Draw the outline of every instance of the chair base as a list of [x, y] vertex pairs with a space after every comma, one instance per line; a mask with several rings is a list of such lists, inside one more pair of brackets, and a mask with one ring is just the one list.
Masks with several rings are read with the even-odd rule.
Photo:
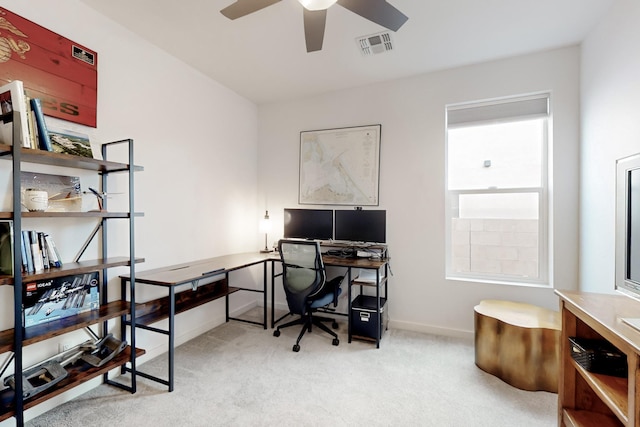
[[332, 345], [336, 346], [339, 345], [339, 340], [337, 334], [326, 326], [325, 323], [332, 322], [332, 327], [337, 330], [338, 324], [336, 320], [330, 318], [314, 316], [311, 314], [305, 314], [299, 318], [290, 322], [284, 324], [277, 327], [273, 334], [276, 337], [280, 336], [280, 329], [297, 325], [303, 325], [295, 344], [292, 349], [295, 353], [300, 350], [300, 341], [307, 331], [311, 332], [313, 324], [333, 337]]

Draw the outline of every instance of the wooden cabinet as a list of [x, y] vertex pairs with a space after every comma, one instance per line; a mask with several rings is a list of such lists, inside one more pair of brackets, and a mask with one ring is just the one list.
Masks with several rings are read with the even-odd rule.
[[[135, 257], [134, 242], [134, 218], [141, 215], [133, 211], [134, 172], [143, 169], [133, 165], [133, 140], [124, 140], [102, 145], [102, 160], [31, 149], [21, 148], [19, 141], [14, 137], [14, 145], [0, 144], [0, 157], [3, 168], [12, 168], [12, 207], [10, 211], [0, 212], [0, 218], [13, 220], [14, 234], [14, 259], [12, 276], [0, 276], [0, 286], [11, 286], [13, 290], [14, 327], [0, 332], [0, 354], [8, 354], [3, 370], [13, 361], [16, 389], [23, 390], [23, 353], [31, 344], [94, 325], [101, 326], [102, 334], [107, 334], [107, 321], [130, 315], [135, 302], [125, 300], [125, 294], [110, 300], [107, 294], [108, 268], [129, 266], [132, 288], [135, 282], [135, 264], [145, 260]], [[101, 211], [83, 212], [21, 212], [20, 175], [24, 163], [95, 171], [99, 176], [101, 191], [106, 191], [107, 177], [113, 173], [128, 173], [129, 194], [128, 210], [120, 212]], [[50, 279], [97, 271], [101, 272], [100, 308], [40, 325], [22, 328], [22, 305], [23, 283]], [[98, 221], [93, 233], [89, 236], [76, 261], [63, 260], [63, 267], [53, 268], [31, 274], [20, 274], [22, 267], [20, 249], [21, 231], [30, 218], [46, 218], [48, 229], [55, 230], [57, 218], [76, 218], [83, 221]], [[15, 416], [17, 426], [24, 424], [23, 411], [102, 374], [105, 381], [135, 393], [135, 357], [144, 354], [143, 350], [135, 349], [135, 336], [132, 332], [129, 337], [119, 337], [130, 345], [116, 357], [102, 366], [89, 368], [68, 366], [68, 376], [53, 387], [26, 400], [22, 398], [22, 393], [15, 393], [8, 387], [0, 390], [3, 404], [0, 408], [0, 422]], [[106, 222], [113, 219], [128, 221], [129, 227], [129, 250], [124, 256], [114, 257], [108, 256]], [[109, 370], [131, 364], [132, 380], [130, 385], [121, 385], [107, 379]], [[108, 161], [109, 148], [115, 145], [128, 148], [128, 163], [123, 163]], [[101, 236], [99, 244], [100, 259], [81, 260], [85, 247], [97, 236]]]
[[[555, 291], [560, 298], [562, 321], [561, 356], [561, 371], [559, 380], [558, 413], [559, 426], [601, 427], [614, 426], [640, 427], [640, 393], [638, 389], [640, 382], [639, 357], [640, 353], [640, 332], [623, 322], [623, 318], [640, 318], [640, 302], [622, 295], [598, 294], [579, 292]], [[628, 374], [626, 378], [588, 372], [572, 358], [569, 337], [604, 339], [627, 356]]]

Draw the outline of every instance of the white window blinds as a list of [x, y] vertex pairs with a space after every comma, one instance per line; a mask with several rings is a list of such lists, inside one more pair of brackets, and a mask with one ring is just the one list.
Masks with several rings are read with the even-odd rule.
[[491, 103], [466, 104], [458, 107], [450, 105], [447, 109], [447, 123], [448, 127], [454, 127], [482, 123], [493, 123], [511, 121], [537, 117], [544, 117], [549, 115], [549, 93], [523, 98], [510, 99], [502, 101], [495, 101]]

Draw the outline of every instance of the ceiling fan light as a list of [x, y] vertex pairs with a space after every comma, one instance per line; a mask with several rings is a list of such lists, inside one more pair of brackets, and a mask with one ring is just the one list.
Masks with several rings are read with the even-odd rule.
[[322, 10], [328, 9], [331, 6], [336, 3], [337, 0], [298, 0], [302, 5], [306, 9], [311, 11]]

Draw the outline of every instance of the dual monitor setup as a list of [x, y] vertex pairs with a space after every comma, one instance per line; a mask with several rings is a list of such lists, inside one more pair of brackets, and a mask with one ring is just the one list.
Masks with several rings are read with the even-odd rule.
[[366, 244], [386, 243], [386, 210], [364, 210], [359, 208], [346, 210], [318, 209], [306, 209], [284, 208], [284, 237], [326, 241], [328, 240], [354, 242]]

